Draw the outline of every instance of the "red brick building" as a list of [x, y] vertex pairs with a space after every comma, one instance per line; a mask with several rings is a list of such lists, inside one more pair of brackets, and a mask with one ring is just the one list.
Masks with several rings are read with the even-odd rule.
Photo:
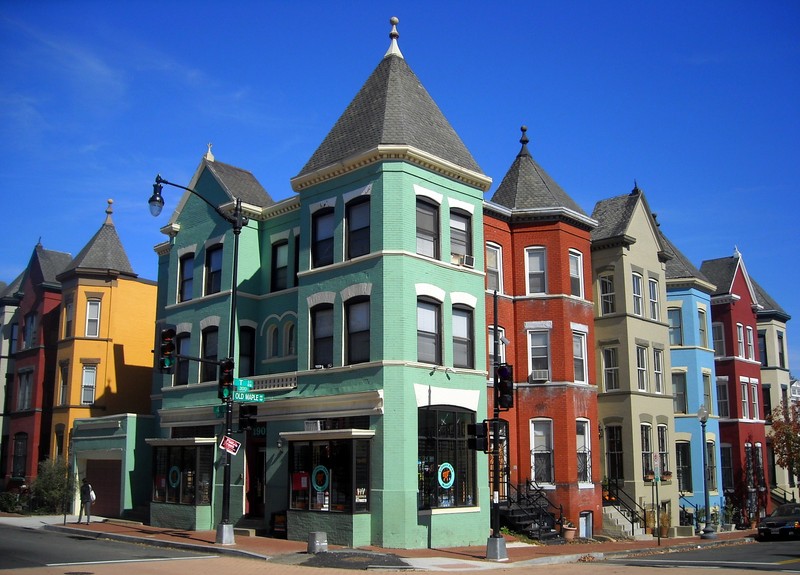
[[757, 330], [757, 312], [761, 307], [740, 253], [736, 250], [733, 256], [704, 261], [700, 270], [718, 287], [712, 296], [712, 330], [715, 355], [716, 388], [721, 440], [720, 451], [720, 468], [725, 498], [741, 509], [751, 521], [770, 512], [770, 478], [768, 474], [766, 451], [767, 446], [760, 359], [758, 355]]
[[[595, 223], [530, 156], [523, 126], [522, 149], [484, 210], [484, 231], [486, 250], [488, 339], [490, 380], [494, 363], [494, 293], [496, 289], [498, 340], [502, 340], [498, 362], [513, 365], [515, 386], [514, 408], [500, 415], [509, 422], [505, 468], [509, 491], [534, 487], [556, 505], [563, 507], [564, 518], [576, 524], [584, 537], [602, 528], [596, 386], [595, 374], [590, 233]], [[489, 393], [490, 417], [492, 413], [494, 394]]]

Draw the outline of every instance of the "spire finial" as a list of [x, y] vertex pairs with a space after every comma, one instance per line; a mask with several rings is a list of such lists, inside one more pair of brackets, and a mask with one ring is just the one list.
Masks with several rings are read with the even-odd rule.
[[735, 258], [741, 258], [741, 253], [738, 249], [738, 246], [735, 245], [734, 248], [734, 254], [733, 254]]
[[402, 54], [400, 51], [397, 41], [399, 37], [399, 33], [397, 30], [397, 25], [400, 19], [394, 16], [390, 18], [390, 23], [392, 26], [389, 36], [391, 40], [390, 46], [384, 57], [385, 58], [391, 55], [400, 56], [398, 57], [403, 58]]
[[526, 156], [531, 156], [527, 148], [527, 144], [529, 143], [529, 139], [526, 133], [528, 129], [526, 125], [522, 125], [520, 128], [522, 134], [519, 141], [523, 145], [517, 157]]
[[106, 209], [105, 212], [107, 214], [105, 222], [105, 225], [109, 225], [113, 224], [111, 217], [111, 216], [113, 212], [112, 203], [113, 205], [113, 199], [108, 198], [110, 199], [107, 199], [107, 204], [108, 204]]
[[631, 195], [637, 195], [641, 193], [641, 189], [638, 186], [636, 179], [634, 179], [634, 187], [630, 194]]
[[213, 155], [211, 150], [212, 150], [213, 145], [210, 141], [207, 145], [207, 148], [208, 146], [207, 152], [204, 156], [206, 160], [213, 162], [215, 160], [214, 155]]

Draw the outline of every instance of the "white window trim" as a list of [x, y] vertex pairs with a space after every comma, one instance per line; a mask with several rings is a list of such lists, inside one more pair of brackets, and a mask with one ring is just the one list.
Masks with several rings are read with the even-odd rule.
[[[570, 277], [570, 293], [573, 297], [577, 297], [584, 299], [585, 295], [583, 265], [584, 265], [582, 252], [574, 249], [569, 249]], [[577, 294], [572, 294], [571, 283], [572, 278], [574, 277], [571, 272], [571, 262], [573, 257], [577, 257], [578, 263], [578, 267], [579, 293]]]
[[[644, 317], [644, 296], [643, 292], [644, 288], [643, 274], [634, 271], [631, 276], [631, 293], [632, 297], [631, 304], [632, 305], [631, 310], [632, 314], [638, 317]], [[636, 279], [638, 279], [639, 291], [637, 295], [636, 288]], [[638, 304], [638, 314], [637, 311], [637, 300]]]
[[491, 250], [497, 254], [496, 261], [497, 259], [497, 271], [498, 277], [497, 284], [497, 290], [498, 294], [504, 293], [503, 290], [503, 261], [502, 263], [503, 251], [502, 246], [493, 242], [486, 242], [486, 250], [487, 252]]
[[[587, 341], [586, 333], [573, 330], [573, 345], [574, 343], [574, 338], [577, 337], [580, 339], [582, 356], [581, 359], [583, 363], [583, 370], [582, 379], [578, 379], [578, 374], [574, 373], [574, 382], [578, 384], [588, 384], [589, 380], [588, 374], [587, 355]], [[573, 346], [573, 367], [575, 362], [574, 345]]]
[[[86, 311], [85, 332], [84, 330], [85, 337], [98, 338], [100, 333], [100, 324], [102, 309], [102, 303], [100, 299], [95, 298], [87, 299]], [[89, 327], [90, 325], [90, 321], [96, 321], [96, 333], [90, 333]], [[95, 319], [90, 312], [94, 304], [96, 304], [97, 312]]]
[[[547, 271], [548, 263], [548, 258], [546, 246], [529, 246], [525, 248], [525, 283], [526, 295], [531, 296], [540, 296], [548, 294], [548, 275]], [[534, 251], [543, 253], [543, 291], [539, 292], [535, 292], [531, 291], [530, 278], [530, 261], [529, 254]]]
[[[660, 293], [659, 295], [660, 286], [658, 280], [653, 278], [649, 278], [648, 283], [648, 300], [650, 311], [650, 318], [658, 322], [660, 319]], [[655, 286], [655, 299], [653, 299], [653, 286]]]

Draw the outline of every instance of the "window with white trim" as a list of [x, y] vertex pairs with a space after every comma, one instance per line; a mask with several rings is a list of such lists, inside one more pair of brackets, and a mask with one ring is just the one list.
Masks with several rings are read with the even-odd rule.
[[668, 309], [668, 324], [670, 345], [675, 346], [679, 346], [683, 345], [682, 328], [682, 321], [681, 308], [672, 307]]
[[737, 323], [736, 327], [737, 337], [737, 357], [744, 358], [745, 356], [744, 330], [744, 327], [741, 323]]
[[539, 381], [550, 381], [549, 358], [549, 331], [545, 330], [529, 331], [528, 334], [530, 365], [531, 365], [531, 379]]
[[633, 314], [639, 316], [643, 316], [643, 279], [641, 274], [633, 273], [632, 276], [632, 294]]
[[95, 400], [97, 369], [96, 365], [84, 365], [82, 375], [81, 400], [81, 405], [89, 405], [93, 404]]
[[531, 477], [537, 484], [550, 484], [554, 483], [553, 434], [552, 427], [552, 420], [548, 419], [532, 419], [531, 424]]
[[420, 298], [417, 302], [417, 360], [422, 363], [441, 365], [442, 361], [441, 309], [441, 305], [437, 301]]
[[439, 225], [438, 206], [418, 198], [416, 201], [416, 252], [421, 255], [433, 258], [439, 258]]
[[194, 262], [194, 253], [182, 255], [179, 261], [178, 294], [178, 302], [188, 301], [193, 298], [193, 284]]
[[714, 350], [714, 357], [724, 357], [726, 353], [725, 348], [724, 325], [721, 323], [712, 323], [712, 334]]
[[86, 325], [85, 333], [86, 337], [99, 337], [99, 328], [101, 304], [100, 300], [95, 299], [87, 300]]
[[752, 410], [751, 413], [753, 419], [760, 419], [760, 415], [758, 399], [759, 398], [758, 387], [758, 382], [755, 380], [751, 380], [750, 386], [751, 392], [750, 394]]
[[468, 255], [472, 255], [471, 226], [471, 217], [467, 213], [457, 210], [451, 210], [450, 215], [450, 231], [451, 253], [462, 257]]
[[370, 300], [366, 297], [362, 297], [347, 301], [345, 308], [347, 335], [346, 346], [347, 344], [346, 355], [348, 364], [354, 364], [368, 362], [370, 359]]
[[18, 387], [16, 407], [17, 411], [27, 410], [32, 408], [33, 376], [33, 371], [25, 371], [23, 372], [19, 372], [18, 379]]
[[320, 304], [311, 309], [311, 323], [312, 341], [311, 368], [332, 366], [333, 362], [333, 347], [334, 331], [333, 306], [330, 304]]
[[650, 424], [644, 423], [640, 425], [641, 454], [642, 460], [642, 471], [643, 475], [650, 475], [654, 473], [652, 445], [652, 429]]
[[333, 208], [324, 208], [314, 213], [312, 217], [312, 267], [316, 268], [334, 263], [334, 249], [335, 215]]
[[546, 265], [546, 249], [543, 247], [530, 247], [526, 248], [527, 286], [527, 290], [528, 294], [542, 294], [547, 292]]
[[651, 319], [658, 321], [660, 318], [659, 289], [659, 282], [655, 279], [649, 279], [649, 299], [650, 315]]
[[473, 310], [469, 308], [461, 306], [454, 306], [452, 310], [453, 363], [454, 367], [466, 368], [470, 369], [474, 368], [475, 363], [474, 358], [474, 343]]
[[584, 333], [573, 331], [573, 355], [574, 381], [577, 383], [588, 383], [587, 377], [586, 358], [586, 334]]
[[495, 358], [495, 339], [494, 326], [490, 325], [488, 328], [488, 337], [487, 341], [488, 355], [489, 364], [488, 362], [489, 374], [493, 373], [492, 369], [496, 364], [505, 363], [505, 346], [502, 341], [505, 331], [503, 327], [498, 327], [497, 334], [498, 332], [498, 340], [499, 358]]
[[619, 389], [619, 373], [618, 350], [616, 347], [605, 347], [603, 350], [603, 361], [604, 387], [605, 391], [615, 390]]
[[69, 381], [68, 377], [69, 373], [69, 364], [66, 362], [59, 364], [60, 386], [59, 397], [59, 401], [58, 405], [62, 406], [66, 406], [68, 403], [68, 387]]
[[502, 247], [496, 244], [486, 243], [486, 259], [487, 289], [490, 291], [496, 291], [502, 294]]
[[370, 253], [370, 196], [362, 196], [346, 205], [346, 219], [347, 229], [346, 242], [347, 258], [350, 259]]
[[222, 243], [207, 248], [205, 262], [205, 295], [209, 295], [221, 292], [223, 249]]
[[577, 481], [584, 483], [590, 483], [592, 480], [591, 471], [591, 441], [590, 424], [589, 420], [579, 419], [576, 422], [576, 436], [577, 458]]
[[727, 378], [717, 378], [716, 381], [717, 405], [717, 410], [719, 417], [724, 418], [730, 417], [730, 411], [728, 389], [728, 382]]
[[675, 413], [684, 414], [688, 413], [687, 386], [687, 375], [683, 372], [672, 372], [673, 398], [673, 409]]
[[70, 298], [65, 302], [64, 325], [64, 338], [72, 337], [74, 335], [73, 331], [74, 313], [75, 313], [74, 306], [74, 302], [72, 297], [68, 297]]
[[699, 339], [699, 345], [704, 348], [708, 348], [707, 323], [707, 317], [705, 311], [699, 308], [698, 313]]
[[657, 437], [660, 466], [660, 471], [662, 475], [666, 472], [670, 471], [669, 453], [668, 430], [667, 425], [663, 424], [659, 424], [657, 427]]
[[664, 393], [663, 366], [663, 350], [659, 349], [653, 349], [654, 381], [654, 392], [660, 394]]
[[583, 258], [582, 253], [576, 250], [569, 250], [569, 261], [570, 283], [570, 294], [577, 297], [583, 298]]
[[648, 354], [647, 347], [641, 346], [636, 346], [637, 379], [637, 386], [640, 391], [648, 391], [648, 375], [647, 356]]
[[749, 382], [745, 380], [742, 381], [740, 381], [741, 398], [742, 419], [750, 419], [749, 406]]
[[747, 341], [746, 339], [747, 347], [747, 359], [753, 360], [755, 359], [754, 336], [754, 332], [752, 326], [747, 326], [746, 331]]
[[602, 274], [599, 279], [599, 285], [601, 310], [601, 314], [604, 315], [611, 314], [616, 312], [615, 299], [615, 293], [614, 278], [613, 274]]
[[284, 240], [272, 244], [271, 271], [271, 283], [270, 288], [272, 292], [283, 290], [288, 287], [288, 268], [289, 246], [288, 241]]

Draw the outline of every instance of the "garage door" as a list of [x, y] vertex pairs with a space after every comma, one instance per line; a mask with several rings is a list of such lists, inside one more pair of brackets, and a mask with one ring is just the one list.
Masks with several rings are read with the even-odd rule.
[[92, 515], [116, 518], [120, 517], [121, 511], [121, 461], [109, 460], [87, 460], [86, 475], [94, 490], [97, 498], [92, 508]]

